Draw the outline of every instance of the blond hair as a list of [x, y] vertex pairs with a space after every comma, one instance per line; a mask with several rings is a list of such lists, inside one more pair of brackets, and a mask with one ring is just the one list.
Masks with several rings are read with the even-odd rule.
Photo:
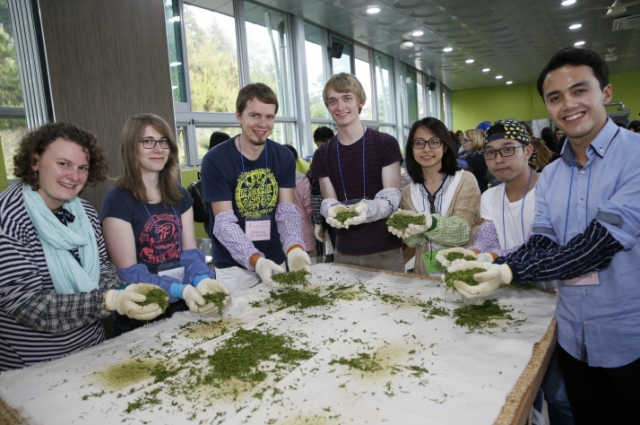
[[484, 131], [477, 129], [470, 129], [465, 132], [466, 137], [472, 141], [472, 150], [477, 151], [482, 150], [484, 145]]

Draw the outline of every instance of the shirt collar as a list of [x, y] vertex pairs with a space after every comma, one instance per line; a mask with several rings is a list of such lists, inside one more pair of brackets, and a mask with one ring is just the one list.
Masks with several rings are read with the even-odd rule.
[[[609, 117], [604, 126], [594, 139], [587, 150], [587, 156], [591, 152], [602, 158], [608, 150], [613, 140], [618, 133], [620, 127], [615, 124]], [[561, 155], [562, 155], [562, 160], [568, 165], [572, 167], [574, 155], [573, 150], [569, 141], [568, 137], [563, 147]]]

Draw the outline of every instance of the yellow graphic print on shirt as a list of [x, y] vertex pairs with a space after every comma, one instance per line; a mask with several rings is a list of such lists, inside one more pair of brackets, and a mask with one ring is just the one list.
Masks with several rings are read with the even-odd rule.
[[275, 176], [270, 169], [264, 168], [261, 168], [241, 173], [238, 178], [235, 193], [235, 200], [240, 214], [244, 217], [257, 217], [271, 213], [277, 204], [278, 196], [278, 184]]

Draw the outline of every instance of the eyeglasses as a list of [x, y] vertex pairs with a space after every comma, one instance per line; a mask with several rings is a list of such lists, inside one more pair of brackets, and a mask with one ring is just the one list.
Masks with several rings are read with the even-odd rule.
[[162, 149], [168, 149], [170, 148], [170, 144], [169, 140], [165, 139], [153, 140], [155, 139], [142, 139], [138, 141], [142, 144], [145, 149], [152, 149], [156, 147], [156, 144], [159, 144]]
[[432, 149], [436, 149], [440, 147], [442, 145], [443, 141], [439, 139], [435, 138], [432, 138], [428, 140], [421, 139], [417, 139], [413, 140], [412, 145], [413, 145], [413, 149], [423, 149], [428, 143], [428, 146]]
[[513, 146], [505, 147], [500, 149], [492, 150], [485, 150], [483, 153], [484, 158], [487, 160], [491, 160], [495, 159], [498, 153], [499, 153], [501, 157], [509, 157], [514, 155], [517, 148], [523, 148], [527, 145], [521, 145], [519, 146]]

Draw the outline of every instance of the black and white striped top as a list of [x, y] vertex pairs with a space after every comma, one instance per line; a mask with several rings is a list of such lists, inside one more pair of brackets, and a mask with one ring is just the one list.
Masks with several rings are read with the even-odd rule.
[[114, 289], [124, 283], [118, 279], [114, 268], [108, 261], [97, 213], [87, 201], [81, 200], [96, 234], [101, 264], [101, 277], [98, 290], [70, 295], [57, 293], [54, 288], [39, 238], [25, 208], [23, 198], [24, 185], [17, 182], [0, 195], [0, 370], [18, 369], [39, 362], [58, 358], [102, 342], [105, 337], [100, 319], [108, 317], [110, 313], [104, 309], [104, 294], [106, 289]]

